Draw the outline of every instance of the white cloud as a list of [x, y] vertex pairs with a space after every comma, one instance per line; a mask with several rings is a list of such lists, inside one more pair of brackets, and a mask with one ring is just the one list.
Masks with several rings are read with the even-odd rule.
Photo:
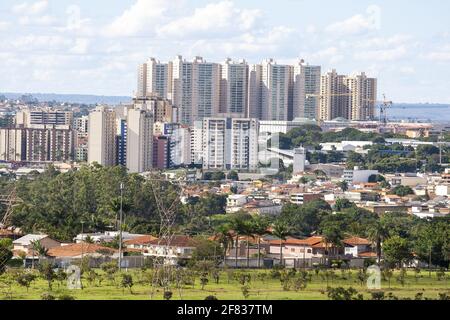
[[365, 14], [358, 14], [351, 17], [343, 21], [337, 22], [330, 25], [325, 29], [328, 33], [332, 34], [341, 35], [353, 35], [362, 34], [371, 31], [377, 30], [380, 28], [381, 16], [381, 11], [380, 7], [374, 5], [368, 7]]
[[408, 52], [405, 46], [400, 46], [395, 48], [389, 49], [369, 50], [363, 51], [365, 50], [355, 52], [354, 58], [359, 60], [380, 61], [393, 61], [398, 60], [405, 57]]
[[164, 16], [169, 9], [177, 4], [180, 0], [137, 0], [130, 8], [125, 11], [103, 30], [103, 34], [109, 37], [117, 37], [136, 36], [142, 34], [153, 34], [157, 25], [164, 19]]
[[229, 35], [249, 31], [255, 28], [261, 15], [260, 10], [250, 10], [237, 8], [233, 2], [227, 0], [216, 3], [209, 4], [202, 8], [197, 8], [193, 14], [189, 16], [180, 18], [169, 23], [159, 28], [158, 32], [159, 36], [183, 38], [189, 36], [217, 37], [223, 35]]
[[26, 2], [13, 6], [12, 11], [16, 14], [28, 16], [31, 15], [38, 15], [42, 13], [47, 10], [48, 4], [48, 0], [41, 0], [43, 1], [39, 1], [32, 3]]
[[86, 54], [88, 51], [90, 43], [89, 39], [83, 38], [77, 38], [74, 45], [70, 50], [71, 53], [78, 54]]
[[3, 31], [8, 29], [10, 25], [9, 23], [4, 21], [0, 21], [0, 31]]
[[445, 62], [450, 61], [450, 44], [444, 46], [439, 50], [431, 52], [425, 55], [426, 58], [433, 61]]

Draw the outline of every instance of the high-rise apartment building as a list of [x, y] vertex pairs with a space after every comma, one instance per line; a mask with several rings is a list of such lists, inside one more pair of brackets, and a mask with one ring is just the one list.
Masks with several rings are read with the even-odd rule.
[[319, 118], [320, 120], [327, 121], [339, 118], [343, 118], [348, 119], [349, 111], [349, 95], [348, 88], [345, 83], [346, 75], [339, 75], [335, 69], [321, 77], [320, 103]]
[[220, 97], [220, 113], [225, 115], [228, 117], [245, 117], [247, 112], [248, 104], [248, 87], [249, 67], [245, 60], [234, 62], [230, 59], [227, 59], [224, 64], [221, 65], [221, 74]]
[[135, 105], [135, 109], [128, 110], [127, 118], [126, 159], [127, 169], [132, 173], [142, 173], [151, 170], [153, 163], [153, 116], [151, 111], [147, 109], [145, 103], [140, 105]]
[[349, 120], [360, 121], [366, 121], [375, 117], [375, 112], [377, 96], [377, 80], [374, 78], [368, 78], [364, 72], [359, 75], [352, 76], [344, 78], [344, 81], [349, 93], [349, 100], [348, 98], [349, 105], [348, 112], [349, 110], [348, 118]]
[[145, 92], [145, 96], [156, 96], [163, 99], [168, 99], [170, 95], [171, 91], [172, 81], [172, 63], [162, 63], [154, 58], [150, 58], [145, 65], [147, 69], [145, 74], [146, 78], [145, 84], [146, 84]]
[[284, 65], [278, 65], [273, 59], [269, 59], [262, 64], [261, 73], [261, 82], [262, 86], [261, 93], [261, 103], [260, 107], [262, 120], [289, 120], [292, 116], [292, 84], [293, 80], [292, 71], [292, 66]]
[[203, 168], [206, 169], [220, 170], [227, 169], [227, 164], [230, 163], [228, 154], [227, 153], [227, 146], [231, 145], [230, 137], [231, 129], [231, 122], [224, 118], [205, 118], [203, 121], [202, 140], [203, 162]]
[[18, 111], [16, 115], [16, 123], [18, 127], [29, 128], [38, 128], [53, 127], [51, 126], [70, 128], [68, 127], [73, 127], [73, 112], [71, 111], [57, 110], [49, 108], [41, 108], [31, 109], [27, 108]]
[[261, 99], [262, 95], [262, 87], [263, 89], [262, 80], [262, 65], [253, 65], [249, 67], [248, 92], [248, 103], [246, 116], [250, 118], [262, 119]]
[[147, 63], [143, 63], [145, 64], [141, 64], [138, 66], [137, 75], [137, 84], [136, 97], [143, 97], [147, 96]]
[[196, 132], [201, 135], [201, 150], [199, 146], [193, 146], [193, 150], [197, 150], [197, 157], [201, 157], [202, 163], [204, 169], [221, 170], [227, 170], [231, 169], [252, 171], [257, 169], [258, 165], [258, 120], [254, 119], [240, 118], [205, 118], [203, 122], [202, 130]]
[[88, 156], [88, 163], [97, 163], [104, 166], [112, 166], [116, 165], [116, 115], [114, 111], [102, 106], [100, 106], [89, 113], [89, 133]]
[[30, 162], [64, 162], [73, 160], [75, 156], [74, 139], [74, 135], [72, 129], [60, 129], [56, 128], [46, 129], [24, 128], [22, 132], [24, 134], [26, 147], [26, 155], [24, 160]]
[[191, 125], [196, 121], [200, 121], [204, 118], [213, 116], [219, 114], [220, 94], [220, 65], [216, 63], [209, 63], [200, 57], [196, 57], [193, 62], [188, 62], [179, 56], [173, 61], [172, 92], [172, 101], [175, 107], [179, 108], [180, 123]]
[[321, 66], [312, 66], [304, 62], [304, 60], [300, 60], [293, 68], [293, 118], [300, 118], [317, 119], [319, 114], [320, 91], [321, 73]]
[[12, 128], [10, 129], [0, 129], [0, 161], [7, 161], [16, 162], [25, 160], [26, 148], [23, 129], [16, 129]]
[[258, 157], [258, 148], [259, 126], [258, 120], [254, 119], [232, 119], [231, 130], [231, 144], [230, 148], [231, 156], [231, 169], [242, 170], [248, 170], [252, 171], [257, 169], [259, 164]]

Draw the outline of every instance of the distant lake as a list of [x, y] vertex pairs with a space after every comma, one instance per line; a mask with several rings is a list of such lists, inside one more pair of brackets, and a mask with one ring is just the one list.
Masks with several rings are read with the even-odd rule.
[[416, 120], [436, 122], [450, 122], [450, 105], [415, 104], [399, 104], [392, 106], [388, 112], [388, 118], [391, 120]]

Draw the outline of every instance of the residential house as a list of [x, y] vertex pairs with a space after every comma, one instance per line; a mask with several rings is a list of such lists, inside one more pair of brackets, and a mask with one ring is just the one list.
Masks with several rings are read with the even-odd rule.
[[34, 241], [40, 242], [41, 246], [47, 249], [50, 249], [61, 246], [61, 243], [57, 241], [52, 239], [47, 235], [28, 234], [14, 241], [13, 242], [13, 251], [15, 255], [25, 254], [28, 257], [37, 255], [37, 253], [32, 250]]
[[193, 253], [196, 248], [195, 240], [188, 236], [177, 235], [170, 239], [156, 239], [148, 243], [148, 248], [144, 251], [143, 255], [153, 257], [159, 258], [163, 258], [165, 264], [176, 265], [180, 259], [188, 259], [192, 258]]
[[129, 240], [126, 240], [124, 243], [127, 248], [130, 249], [138, 250], [142, 252], [148, 251], [150, 244], [154, 241], [159, 239], [155, 237], [150, 235], [146, 235], [140, 237]]
[[344, 240], [343, 239], [344, 248], [344, 252], [345, 256], [348, 256], [354, 258], [361, 257], [361, 254], [364, 254], [364, 257], [370, 256], [367, 254], [373, 252], [371, 247], [372, 243], [368, 240], [363, 238], [356, 237], [352, 237]]
[[69, 258], [74, 259], [85, 257], [90, 257], [95, 258], [109, 256], [112, 258], [118, 258], [118, 250], [98, 245], [99, 244], [79, 243], [74, 244], [69, 244], [51, 248], [48, 252], [48, 256], [59, 259], [65, 259]]

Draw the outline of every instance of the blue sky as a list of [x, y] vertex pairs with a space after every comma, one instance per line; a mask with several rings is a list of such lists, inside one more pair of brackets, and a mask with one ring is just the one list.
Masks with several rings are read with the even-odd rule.
[[273, 56], [279, 63], [290, 63], [301, 57], [310, 63], [322, 65], [324, 71], [334, 68], [343, 75], [363, 71], [379, 79], [379, 94], [384, 93], [395, 102], [429, 102], [450, 103], [450, 23], [448, 17], [450, 2], [439, 0], [391, 0], [387, 1], [343, 0], [279, 0], [275, 1], [255, 0], [169, 0], [77, 0], [1, 0], [0, 8], [0, 92], [33, 92], [78, 93], [112, 95], [131, 95], [135, 89], [136, 65], [153, 55], [163, 61], [171, 59], [178, 53], [189, 59], [198, 54], [210, 61], [222, 62], [227, 56], [237, 59], [246, 58], [251, 64]]

